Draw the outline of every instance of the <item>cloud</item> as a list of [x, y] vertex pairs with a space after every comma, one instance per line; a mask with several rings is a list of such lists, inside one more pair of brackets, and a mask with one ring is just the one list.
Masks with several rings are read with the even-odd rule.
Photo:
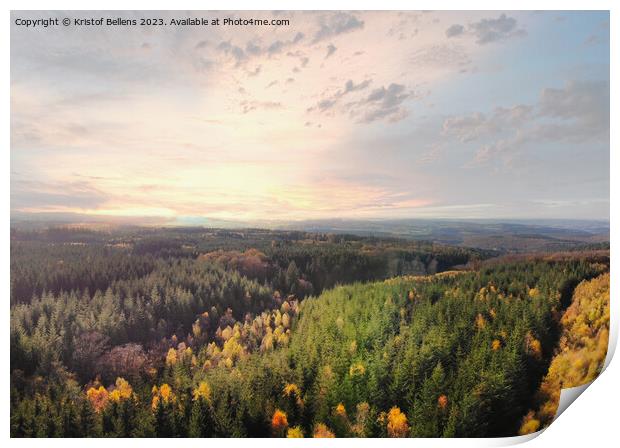
[[464, 48], [462, 46], [453, 44], [435, 44], [423, 47], [414, 51], [411, 55], [410, 59], [410, 63], [417, 67], [433, 67], [444, 68], [449, 67], [464, 68], [471, 64], [471, 60]]
[[260, 109], [268, 110], [272, 110], [279, 109], [283, 107], [280, 102], [266, 101], [248, 101], [244, 100], [239, 103], [242, 109], [242, 113], [245, 114], [252, 111]]
[[[291, 47], [303, 40], [305, 36], [302, 32], [297, 32], [291, 39], [285, 40], [276, 40], [263, 48], [257, 40], [251, 40], [246, 43], [245, 48], [232, 44], [231, 40], [223, 41], [217, 46], [217, 50], [234, 58], [237, 65], [247, 61], [251, 57], [259, 57], [263, 55], [272, 56], [280, 53], [286, 49]], [[206, 41], [200, 41], [195, 48], [204, 48], [207, 44], [203, 45]]]
[[470, 30], [473, 32], [477, 39], [476, 42], [481, 45], [506, 39], [512, 37], [524, 36], [527, 33], [521, 29], [517, 29], [517, 19], [502, 14], [496, 19], [482, 19], [469, 25]]
[[336, 103], [336, 100], [332, 99], [325, 99], [320, 101], [317, 105], [317, 108], [321, 111], [325, 111], [329, 109], [333, 108]]
[[14, 180], [11, 184], [11, 209], [24, 211], [31, 210], [46, 210], [51, 211], [64, 208], [91, 209], [97, 208], [108, 201], [108, 196], [100, 190], [87, 181], [59, 182], [44, 182], [20, 180]]
[[283, 41], [278, 40], [278, 41], [273, 42], [267, 49], [267, 53], [271, 55], [281, 52], [284, 46], [285, 45]]
[[374, 103], [379, 102], [388, 107], [398, 106], [408, 95], [404, 93], [405, 91], [405, 86], [403, 85], [392, 83], [387, 88], [383, 87], [373, 90], [371, 94], [364, 100], [368, 103]]
[[220, 43], [217, 47], [218, 50], [234, 58], [237, 64], [237, 65], [246, 60], [247, 60], [247, 56], [244, 50], [238, 46], [232, 44], [230, 40], [228, 41], [224, 41]]
[[406, 87], [401, 84], [394, 83], [374, 89], [368, 94], [353, 100], [342, 104], [342, 98], [365, 90], [371, 83], [370, 78], [356, 84], [353, 80], [348, 80], [343, 87], [331, 95], [319, 101], [315, 106], [308, 108], [307, 112], [317, 111], [322, 113], [337, 110], [348, 115], [359, 123], [369, 123], [377, 120], [386, 119], [391, 122], [398, 121], [407, 116], [408, 112], [401, 106], [406, 99], [412, 96], [411, 92], [406, 91]]
[[325, 59], [329, 58], [331, 56], [336, 52], [337, 48], [333, 44], [329, 44], [327, 47], [327, 52], [325, 56]]
[[443, 124], [443, 133], [449, 135], [454, 135], [463, 143], [473, 141], [482, 136], [503, 132], [509, 129], [513, 129], [519, 126], [531, 117], [532, 106], [522, 105], [518, 105], [510, 108], [498, 107], [488, 116], [480, 112], [476, 112], [466, 115], [448, 117]]
[[454, 24], [448, 28], [445, 33], [448, 38], [453, 37], [461, 35], [465, 32], [465, 27], [462, 25], [458, 24]]
[[280, 53], [285, 49], [291, 47], [299, 42], [304, 39], [305, 35], [301, 32], [297, 32], [293, 38], [289, 40], [281, 41], [283, 40], [278, 40], [269, 45], [266, 51], [269, 56]]
[[570, 81], [561, 88], [546, 88], [542, 90], [536, 103], [531, 105], [519, 105], [508, 108], [499, 107], [489, 114], [478, 112], [445, 118], [442, 133], [457, 138], [462, 144], [481, 140], [481, 145], [474, 155], [474, 163], [486, 163], [499, 158], [510, 158], [529, 145], [539, 145], [543, 143], [561, 143], [571, 144], [589, 142], [608, 142], [610, 129], [609, 100], [609, 81]]
[[387, 88], [381, 87], [374, 90], [364, 99], [357, 104], [358, 108], [366, 109], [363, 112], [359, 122], [368, 123], [385, 118], [392, 122], [397, 121], [403, 118], [407, 115], [407, 111], [400, 106], [405, 100], [411, 96], [411, 93], [406, 91], [405, 85], [392, 83]]
[[565, 119], [573, 119], [586, 124], [594, 126], [601, 125], [605, 129], [609, 129], [609, 104], [610, 86], [608, 81], [570, 81], [562, 88], [546, 88], [541, 92], [539, 100], [540, 113], [547, 116]]
[[483, 129], [488, 128], [488, 123], [484, 113], [476, 112], [468, 115], [448, 117], [443, 124], [443, 130], [444, 134], [452, 134], [457, 136], [461, 142], [466, 142], [474, 140], [481, 134]]
[[314, 43], [346, 33], [363, 28], [365, 23], [352, 14], [344, 12], [337, 12], [324, 15], [321, 17], [320, 26], [313, 39], [313, 43]]
[[343, 93], [344, 94], [357, 91], [362, 90], [366, 88], [370, 85], [371, 81], [371, 80], [368, 79], [356, 84], [351, 80], [349, 80], [345, 83], [345, 87]]
[[310, 60], [302, 51], [298, 50], [295, 51], [288, 51], [286, 54], [288, 57], [297, 58], [299, 62], [299, 66], [294, 66], [293, 71], [297, 73], [307, 66]]
[[251, 54], [257, 56], [261, 54], [261, 47], [257, 44], [251, 41], [250, 41], [246, 43], [246, 50], [245, 48], [246, 53]]
[[348, 94], [355, 92], [360, 91], [366, 88], [370, 85], [371, 81], [372, 80], [368, 79], [356, 84], [353, 80], [349, 80], [345, 83], [344, 88], [337, 91], [332, 95], [319, 101], [315, 107], [311, 107], [306, 110], [309, 112], [316, 109], [321, 112], [324, 112], [328, 110], [333, 108], [341, 98]]
[[476, 151], [474, 157], [473, 164], [482, 164], [486, 163], [490, 161], [499, 155], [506, 152], [515, 142], [509, 142], [502, 140], [495, 142], [484, 145]]
[[540, 138], [565, 140], [577, 142], [591, 140], [608, 141], [610, 128], [610, 86], [609, 81], [570, 81], [562, 88], [547, 88], [542, 91], [539, 100], [539, 116], [554, 120], [544, 122], [537, 126], [536, 131]]
[[261, 71], [263, 66], [259, 65], [257, 66], [256, 66], [254, 70], [251, 70], [247, 72], [248, 76], [252, 77], [257, 76]]
[[507, 39], [513, 37], [521, 37], [527, 34], [525, 30], [518, 28], [517, 19], [502, 14], [497, 18], [492, 19], [484, 18], [476, 22], [469, 23], [466, 29], [465, 25], [455, 24], [446, 29], [445, 34], [447, 38], [453, 38], [466, 35], [473, 35], [476, 39], [476, 43], [482, 45]]

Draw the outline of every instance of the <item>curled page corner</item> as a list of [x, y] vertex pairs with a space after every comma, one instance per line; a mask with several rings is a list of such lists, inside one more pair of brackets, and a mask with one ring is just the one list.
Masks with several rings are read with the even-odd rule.
[[[560, 391], [560, 399], [556, 413], [551, 424], [581, 395], [596, 379], [595, 380], [582, 385], [570, 388], [565, 388]], [[550, 425], [530, 434], [508, 437], [504, 437], [492, 439], [490, 446], [507, 446], [516, 445], [527, 442], [534, 439], [544, 432]], [[608, 351], [607, 362], [612, 357], [611, 351]]]
[[[563, 388], [560, 393], [560, 398], [557, 410], [552, 423], [556, 421], [561, 414], [597, 379], [594, 380], [582, 385], [577, 386], [570, 388]], [[613, 355], [613, 348], [607, 352], [605, 365], [603, 369], [599, 375], [603, 373]], [[611, 347], [611, 337], [610, 339], [610, 349]]]
[[585, 384], [578, 386], [570, 388], [565, 388], [561, 390], [560, 395], [560, 399], [557, 411], [553, 420], [554, 422], [583, 392], [594, 382], [592, 381]]
[[[593, 382], [588, 382], [590, 383], [570, 388], [565, 388], [561, 390], [558, 408], [551, 424], [581, 395]], [[549, 425], [535, 432], [529, 434], [510, 437], [504, 437], [492, 439], [491, 446], [510, 446], [525, 443], [536, 438], [546, 430], [551, 425]]]

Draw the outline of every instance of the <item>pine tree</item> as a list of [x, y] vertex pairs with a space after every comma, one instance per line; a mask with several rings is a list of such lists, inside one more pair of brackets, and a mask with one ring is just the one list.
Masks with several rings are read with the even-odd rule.
[[197, 399], [193, 400], [190, 417], [188, 433], [189, 437], [212, 437], [214, 434], [214, 428], [211, 405], [207, 399], [200, 397]]

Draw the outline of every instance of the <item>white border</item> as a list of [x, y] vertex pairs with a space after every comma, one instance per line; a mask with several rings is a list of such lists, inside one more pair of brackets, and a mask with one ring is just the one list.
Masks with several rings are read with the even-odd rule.
[[[0, 50], [5, 63], [2, 70], [2, 104], [3, 142], [2, 165], [6, 176], [1, 179], [3, 194], [1, 198], [3, 218], [0, 225], [5, 236], [0, 239], [2, 246], [2, 283], [4, 287], [4, 306], [2, 359], [7, 360], [1, 372], [4, 407], [0, 407], [0, 420], [4, 438], [9, 439], [10, 406], [9, 401], [9, 280], [10, 164], [10, 89], [10, 45], [10, 10], [30, 9], [39, 10], [87, 10], [100, 9], [137, 10], [276, 10], [308, 9], [313, 10], [422, 10], [426, 9], [445, 10], [610, 10], [611, 66], [611, 123], [618, 119], [618, 90], [614, 76], [618, 74], [618, 50], [619, 3], [608, 0], [571, 1], [535, 0], [506, 0], [501, 2], [486, 0], [445, 0], [441, 2], [426, 0], [411, 1], [395, 0], [370, 1], [314, 0], [300, 0], [296, 2], [277, 0], [263, 0], [259, 2], [247, 0], [232, 0], [218, 4], [195, 0], [177, 0], [170, 2], [159, 0], [140, 2], [133, 0], [92, 1], [87, 4], [75, 0], [41, 1], [5, 1], [1, 24]], [[587, 392], [541, 435], [529, 442], [529, 446], [607, 446], [618, 440], [618, 424], [615, 415], [619, 389], [620, 369], [617, 362], [610, 364], [604, 373], [589, 387]], [[532, 438], [504, 439], [391, 439], [381, 443], [426, 447], [459, 446], [473, 447], [482, 446], [498, 446], [523, 442]], [[236, 447], [245, 446], [249, 443], [273, 447], [326, 443], [343, 446], [350, 442], [343, 439], [321, 440], [311, 439], [295, 440], [273, 439], [228, 439], [209, 441], [182, 441], [191, 444], [213, 443]], [[54, 446], [108, 446], [110, 440], [40, 439], [11, 439], [9, 443], [19, 446], [45, 445]], [[620, 208], [615, 209], [619, 183], [612, 174], [610, 199], [611, 241], [612, 252], [616, 253], [618, 215]], [[610, 347], [615, 347], [618, 335], [618, 317], [615, 270], [612, 269], [611, 295], [612, 327]], [[618, 167], [618, 133], [611, 126], [610, 167]], [[152, 439], [141, 443], [157, 446], [166, 446], [175, 442], [164, 439]], [[377, 442], [372, 439], [354, 440], [357, 446], [370, 446]], [[136, 442], [130, 439], [111, 442], [123, 446], [134, 446]]]

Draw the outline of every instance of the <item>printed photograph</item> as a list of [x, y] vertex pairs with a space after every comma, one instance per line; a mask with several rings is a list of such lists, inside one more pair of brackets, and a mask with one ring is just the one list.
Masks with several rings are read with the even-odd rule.
[[544, 430], [555, 420], [563, 391], [593, 382], [606, 366], [610, 329], [610, 12], [598, 11], [14, 11], [10, 12], [10, 436], [14, 438], [132, 437], [309, 438], [483, 438], [524, 436]]

